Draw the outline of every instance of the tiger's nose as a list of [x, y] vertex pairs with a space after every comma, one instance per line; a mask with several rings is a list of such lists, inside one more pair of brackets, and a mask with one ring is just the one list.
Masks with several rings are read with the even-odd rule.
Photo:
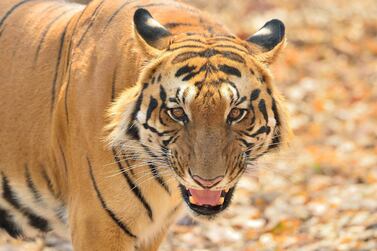
[[223, 180], [224, 176], [219, 176], [215, 178], [211, 179], [205, 179], [197, 175], [192, 175], [192, 177], [196, 183], [205, 188], [211, 188], [216, 185], [220, 183]]

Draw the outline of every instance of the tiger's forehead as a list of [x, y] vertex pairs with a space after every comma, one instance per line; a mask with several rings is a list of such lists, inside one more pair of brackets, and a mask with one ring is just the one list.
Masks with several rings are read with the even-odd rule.
[[[235, 56], [229, 52], [215, 51], [206, 55], [207, 48], [204, 52], [182, 52], [171, 57], [173, 61], [180, 57], [185, 58], [181, 63], [172, 64], [168, 61], [163, 68], [168, 68], [165, 72], [162, 83], [167, 92], [170, 96], [175, 95], [172, 99], [178, 102], [189, 103], [199, 97], [202, 101], [209, 100], [223, 100], [228, 103], [232, 101], [236, 102], [249, 92], [253, 88], [260, 86], [258, 79], [260, 79], [258, 70], [253, 68], [254, 66], [247, 65], [244, 61], [247, 61], [240, 55]], [[232, 57], [229, 61], [229, 54]], [[238, 57], [242, 58], [242, 61]]]
[[209, 48], [221, 50], [226, 49], [237, 51], [241, 53], [252, 53], [249, 49], [248, 43], [234, 36], [230, 35], [204, 35], [194, 34], [192, 35], [183, 34], [174, 36], [169, 45], [167, 51], [175, 51], [181, 49], [209, 49]]

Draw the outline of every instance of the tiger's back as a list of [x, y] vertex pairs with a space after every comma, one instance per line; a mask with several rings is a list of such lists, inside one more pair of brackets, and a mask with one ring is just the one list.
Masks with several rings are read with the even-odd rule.
[[65, 226], [67, 221], [62, 191], [58, 190], [57, 176], [61, 173], [54, 170], [55, 163], [61, 161], [54, 158], [55, 152], [51, 147], [52, 138], [51, 129], [53, 125], [52, 114], [54, 110], [52, 104], [56, 102], [62, 81], [64, 35], [69, 21], [82, 10], [83, 6], [65, 3], [61, 1], [0, 1], [0, 61], [2, 65], [0, 69], [0, 122], [0, 154], [1, 188], [0, 209], [2, 221], [0, 226], [14, 237], [20, 236], [33, 237], [40, 231], [45, 232], [55, 228], [61, 235], [67, 236]]

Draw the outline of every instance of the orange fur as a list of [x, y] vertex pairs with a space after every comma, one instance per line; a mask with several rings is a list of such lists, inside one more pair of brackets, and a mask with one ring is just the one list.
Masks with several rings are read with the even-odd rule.
[[[264, 52], [257, 46], [234, 37], [220, 24], [203, 12], [178, 2], [144, 0], [136, 1], [114, 0], [94, 0], [87, 6], [57, 1], [36, 1], [2, 0], [0, 4], [0, 95], [0, 167], [4, 194], [4, 176], [20, 201], [37, 215], [45, 217], [52, 229], [70, 236], [75, 250], [145, 250], [157, 250], [169, 226], [179, 214], [183, 202], [177, 183], [190, 184], [190, 178], [170, 173], [163, 166], [159, 169], [169, 191], [155, 180], [148, 165], [139, 160], [129, 160], [136, 167], [132, 179], [154, 214], [148, 216], [148, 209], [135, 194], [135, 189], [127, 183], [124, 174], [119, 169], [128, 165], [118, 166], [121, 151], [125, 146], [140, 152], [142, 147], [133, 141], [127, 141], [124, 135], [129, 126], [129, 120], [144, 84], [151, 82], [152, 77], [158, 78], [160, 74], [169, 94], [179, 82], [174, 74], [183, 63], [174, 64], [174, 60], [182, 53], [197, 50], [193, 48], [174, 50], [184, 39], [191, 38], [200, 41], [209, 49], [219, 45], [234, 45], [239, 49], [245, 62], [242, 66], [220, 56], [215, 56], [208, 61], [215, 66], [228, 64], [238, 68], [243, 77], [236, 86], [247, 93], [257, 86], [263, 90], [261, 95], [265, 97], [270, 117], [272, 101], [266, 90], [271, 90], [280, 114], [282, 144], [288, 141], [290, 132], [282, 98], [272, 84], [271, 75], [265, 64], [271, 63], [283, 46], [284, 40], [273, 51]], [[237, 144], [226, 142], [227, 129], [221, 125], [225, 114], [231, 108], [216, 94], [218, 89], [206, 83], [229, 77], [224, 72], [208, 73], [203, 87], [207, 94], [202, 94], [186, 108], [197, 123], [189, 129], [193, 142], [179, 141], [172, 149], [182, 152], [189, 151], [191, 146], [196, 146], [200, 153], [194, 158], [184, 157], [183, 163], [196, 167], [195, 172], [210, 177], [223, 172], [226, 167], [217, 157], [224, 144], [229, 144], [230, 155], [243, 150]], [[150, 46], [135, 32], [132, 18], [136, 9], [143, 6], [163, 25], [168, 26], [173, 35], [154, 48]], [[30, 228], [30, 232], [36, 230], [28, 223], [28, 216], [6, 200], [0, 200], [0, 209], [9, 210], [25, 231]], [[32, 192], [25, 176], [25, 165], [30, 171], [30, 177], [44, 204], [32, 200]], [[154, 97], [160, 102], [158, 85], [150, 85], [144, 92], [145, 97]], [[239, 177], [228, 176], [220, 186], [227, 187], [234, 185]], [[66, 222], [53, 214], [58, 207], [69, 215]], [[161, 117], [172, 128], [179, 128], [164, 112]], [[210, 172], [200, 168], [215, 160], [217, 164]], [[189, 65], [202, 65], [204, 61], [198, 57], [189, 61]], [[192, 87], [194, 82], [203, 76], [199, 74], [187, 83], [187, 87]], [[227, 36], [229, 41], [215, 42], [216, 37]], [[148, 134], [141, 131], [142, 142], [148, 142]], [[151, 120], [158, 121], [158, 114], [153, 112]], [[147, 104], [144, 99], [140, 109], [147, 110]], [[258, 80], [262, 75], [266, 79], [263, 86]], [[236, 128], [240, 130], [247, 126], [241, 122]], [[162, 124], [156, 124], [157, 130], [166, 129]], [[258, 113], [256, 124], [260, 123], [262, 115]], [[147, 153], [141, 153], [139, 158], [148, 158]], [[213, 146], [213, 152], [208, 151], [208, 145]], [[255, 76], [250, 75], [250, 69], [254, 70]], [[266, 136], [263, 142], [271, 139]], [[187, 45], [197, 44], [189, 41]], [[154, 142], [160, 139], [152, 137]]]

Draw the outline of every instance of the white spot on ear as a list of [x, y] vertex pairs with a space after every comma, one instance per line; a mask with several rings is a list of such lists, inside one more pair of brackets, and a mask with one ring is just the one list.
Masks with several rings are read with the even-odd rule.
[[267, 28], [263, 28], [255, 33], [253, 36], [253, 37], [256, 36], [264, 36], [272, 34], [272, 32], [269, 28], [265, 27]]
[[165, 29], [159, 22], [152, 18], [149, 18], [146, 23], [147, 25], [152, 27], [156, 27], [160, 28]]

